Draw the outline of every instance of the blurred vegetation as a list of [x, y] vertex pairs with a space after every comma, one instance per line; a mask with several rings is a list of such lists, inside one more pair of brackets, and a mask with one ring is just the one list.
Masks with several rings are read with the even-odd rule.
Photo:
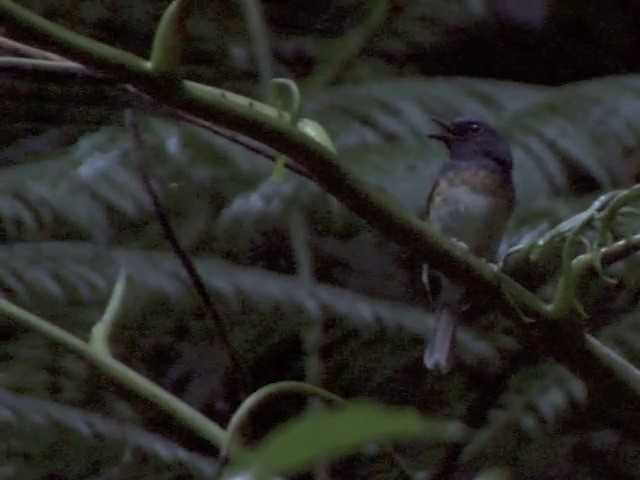
[[[154, 182], [181, 243], [192, 257], [227, 326], [251, 391], [275, 381], [305, 379], [341, 396], [412, 407], [431, 417], [464, 418], [478, 396], [493, 388], [495, 394], [460, 456], [455, 478], [471, 478], [488, 467], [500, 467], [515, 479], [640, 478], [640, 438], [626, 427], [639, 415], [613, 398], [603, 377], [601, 391], [589, 391], [571, 371], [532, 352], [518, 351], [508, 323], [494, 315], [459, 330], [457, 370], [445, 377], [431, 375], [422, 365], [422, 348], [433, 326], [414, 265], [403, 250], [388, 242], [309, 180], [289, 173], [278, 179], [271, 178], [273, 163], [206, 131], [154, 115], [119, 90], [87, 79], [32, 78], [0, 74], [3, 121], [0, 131], [0, 287], [6, 297], [84, 338], [103, 311], [122, 265], [133, 277], [113, 344], [114, 355], [224, 426], [238, 405], [221, 348], [186, 275], [169, 248], [130, 154], [129, 134], [122, 125], [123, 109], [133, 106], [147, 111], [140, 124]], [[636, 184], [640, 168], [640, 9], [631, 1], [543, 1], [533, 20], [512, 15], [518, 2], [462, 1], [264, 0], [273, 74], [297, 80], [303, 92], [303, 114], [327, 128], [344, 162], [365, 179], [419, 214], [432, 179], [446, 153], [424, 135], [432, 126], [430, 116], [479, 115], [491, 121], [511, 142], [516, 164], [517, 210], [504, 247], [524, 248], [566, 218], [585, 209], [602, 193]], [[4, 318], [0, 322], [0, 477], [9, 479], [210, 478], [217, 462], [209, 445], [64, 349]], [[190, 19], [185, 73], [190, 79], [260, 98], [260, 75], [241, 1], [198, 2]], [[57, 23], [145, 57], [167, 1], [65, 0], [19, 2]], [[584, 327], [635, 364], [640, 360], [640, 258], [635, 255], [607, 269], [615, 284], [599, 278], [581, 286], [588, 323]], [[395, 464], [372, 448], [316, 469], [319, 478], [403, 478]], [[548, 300], [557, 279], [560, 249], [551, 247], [524, 265], [505, 261], [506, 271]], [[255, 444], [275, 427], [306, 409], [306, 399], [288, 395], [259, 407], [243, 435]], [[414, 441], [397, 450], [412, 471], [434, 473], [451, 453], [450, 445], [435, 447]], [[638, 227], [636, 211], [617, 220], [612, 235], [619, 239]], [[22, 30], [3, 25], [4, 35], [32, 44]]]

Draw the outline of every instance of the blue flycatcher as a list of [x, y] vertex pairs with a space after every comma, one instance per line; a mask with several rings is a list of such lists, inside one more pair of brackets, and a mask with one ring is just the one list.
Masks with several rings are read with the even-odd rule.
[[[494, 261], [505, 229], [513, 210], [515, 199], [515, 192], [512, 177], [513, 166], [511, 153], [508, 144], [498, 132], [485, 122], [469, 118], [459, 118], [450, 123], [434, 119], [440, 129], [428, 137], [444, 142], [449, 151], [450, 160], [442, 166], [427, 199], [427, 219], [430, 225], [448, 237], [464, 243], [471, 252], [490, 261]], [[457, 318], [463, 314], [468, 305], [465, 301], [465, 292], [470, 286], [456, 285], [436, 273], [439, 278], [441, 287], [439, 297], [434, 301], [436, 314], [436, 329], [424, 353], [424, 362], [427, 368], [446, 372], [450, 370], [453, 358], [454, 342]], [[424, 264], [422, 278], [429, 291], [435, 275]]]

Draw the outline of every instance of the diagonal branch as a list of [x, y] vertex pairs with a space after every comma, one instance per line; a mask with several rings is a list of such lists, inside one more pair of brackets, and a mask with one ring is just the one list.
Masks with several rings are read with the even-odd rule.
[[6, 52], [21, 56], [26, 56], [26, 57], [59, 62], [66, 62], [67, 59], [54, 53], [39, 49], [2, 36], [0, 36], [0, 49]]

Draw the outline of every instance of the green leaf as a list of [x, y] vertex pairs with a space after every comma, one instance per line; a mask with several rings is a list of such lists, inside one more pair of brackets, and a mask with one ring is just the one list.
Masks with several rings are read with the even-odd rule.
[[363, 401], [354, 401], [337, 410], [309, 411], [285, 423], [264, 439], [256, 449], [243, 457], [240, 462], [243, 468], [249, 468], [263, 476], [280, 474], [284, 475], [302, 471], [310, 467], [318, 459], [333, 459], [350, 454], [371, 443], [417, 440], [422, 440], [429, 443], [456, 442], [464, 441], [470, 430], [461, 423], [424, 417], [412, 409], [385, 406]]

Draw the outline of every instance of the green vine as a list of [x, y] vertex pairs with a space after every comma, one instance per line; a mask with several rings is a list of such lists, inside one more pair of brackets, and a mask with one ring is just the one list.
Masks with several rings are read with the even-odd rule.
[[[23, 309], [4, 298], [0, 298], [0, 312], [15, 320], [26, 327], [35, 330], [46, 337], [59, 343], [79, 355], [111, 377], [143, 397], [149, 400], [200, 435], [216, 447], [220, 448], [226, 443], [226, 433], [222, 428], [190, 406], [110, 355], [107, 348], [101, 345], [102, 340], [95, 340], [106, 334], [107, 329], [104, 323], [93, 334], [94, 339], [90, 344], [56, 326], [51, 322]], [[115, 290], [108, 310], [117, 310], [115, 303], [121, 301], [121, 291], [124, 287], [122, 276]], [[102, 321], [110, 322], [109, 315], [104, 315]], [[237, 451], [235, 447], [230, 451], [233, 455]]]

